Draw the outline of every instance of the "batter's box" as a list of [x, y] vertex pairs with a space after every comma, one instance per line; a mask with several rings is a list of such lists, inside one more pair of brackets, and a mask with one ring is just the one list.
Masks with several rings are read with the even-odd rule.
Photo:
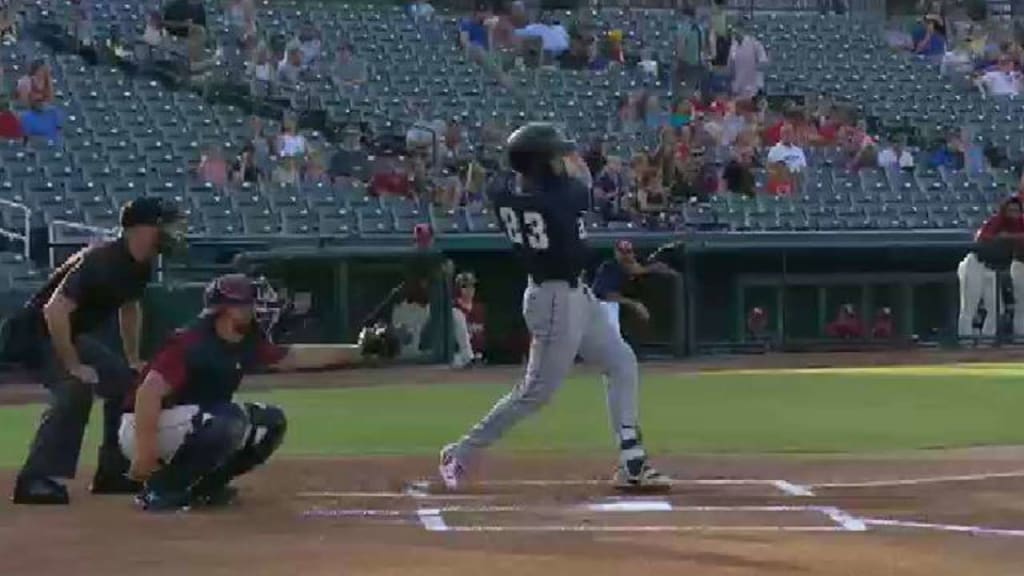
[[442, 532], [661, 532], [706, 531], [794, 531], [817, 532], [866, 531], [866, 525], [835, 508], [810, 506], [674, 506], [667, 501], [631, 502], [610, 502], [572, 506], [494, 506], [486, 507], [456, 506], [444, 508], [421, 508], [418, 513], [422, 526], [429, 531]]

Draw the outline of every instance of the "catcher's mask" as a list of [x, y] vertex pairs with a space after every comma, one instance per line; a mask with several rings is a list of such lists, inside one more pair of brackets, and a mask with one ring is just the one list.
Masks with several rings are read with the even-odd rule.
[[230, 307], [250, 307], [253, 320], [260, 330], [268, 339], [272, 339], [272, 332], [281, 317], [284, 308], [282, 300], [269, 282], [265, 277], [259, 277], [254, 280], [243, 274], [236, 273], [221, 276], [213, 280], [207, 287], [204, 294], [204, 305], [203, 316], [215, 315]]

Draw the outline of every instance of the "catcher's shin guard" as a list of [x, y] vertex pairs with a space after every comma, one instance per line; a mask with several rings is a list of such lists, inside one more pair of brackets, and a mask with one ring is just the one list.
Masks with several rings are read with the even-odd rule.
[[280, 408], [259, 403], [245, 403], [244, 408], [248, 424], [247, 430], [242, 447], [231, 455], [223, 465], [205, 475], [193, 488], [194, 495], [199, 498], [222, 493], [227, 484], [234, 478], [249, 471], [266, 462], [269, 458], [282, 444], [287, 430], [287, 422], [284, 412]]
[[232, 405], [233, 409], [220, 410], [216, 415], [202, 411], [197, 413], [193, 419], [193, 429], [168, 463], [153, 474], [146, 484], [147, 491], [155, 493], [188, 493], [192, 487], [207, 475], [225, 465], [244, 442], [247, 420], [244, 413], [240, 407]]

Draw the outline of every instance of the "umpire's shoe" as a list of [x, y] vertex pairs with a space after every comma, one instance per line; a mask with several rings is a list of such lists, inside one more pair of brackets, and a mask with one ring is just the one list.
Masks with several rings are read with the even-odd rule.
[[670, 490], [673, 483], [670, 477], [658, 471], [644, 460], [638, 461], [631, 461], [617, 468], [613, 477], [613, 485], [616, 490], [627, 492], [649, 493], [654, 492], [665, 492]]
[[57, 481], [47, 477], [28, 477], [18, 476], [11, 502], [16, 504], [39, 505], [68, 505], [70, 501], [66, 487]]
[[98, 467], [90, 486], [91, 494], [102, 495], [127, 494], [138, 494], [143, 488], [142, 484], [127, 477], [130, 462], [121, 454], [119, 449], [104, 449], [100, 450]]

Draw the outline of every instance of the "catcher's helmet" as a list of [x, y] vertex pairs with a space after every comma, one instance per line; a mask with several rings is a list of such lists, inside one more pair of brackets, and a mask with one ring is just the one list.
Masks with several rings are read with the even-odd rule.
[[256, 286], [246, 275], [237, 273], [219, 276], [210, 282], [205, 288], [203, 300], [204, 304], [203, 315], [210, 315], [215, 314], [222, 308], [228, 306], [240, 306], [255, 305], [257, 294]]
[[534, 176], [549, 170], [548, 165], [552, 159], [566, 155], [576, 150], [576, 143], [567, 138], [561, 130], [551, 123], [541, 122], [531, 122], [515, 130], [509, 137], [506, 143], [509, 165], [515, 171], [527, 176]]

